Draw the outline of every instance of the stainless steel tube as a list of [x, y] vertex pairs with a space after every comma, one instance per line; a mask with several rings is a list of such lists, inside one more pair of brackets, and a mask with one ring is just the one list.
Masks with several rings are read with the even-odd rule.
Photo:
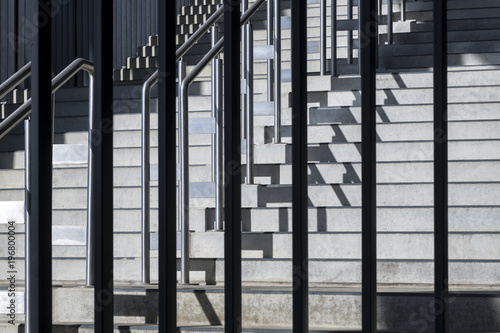
[[275, 0], [274, 5], [274, 77], [275, 81], [274, 90], [274, 117], [275, 115], [274, 124], [274, 143], [281, 143], [281, 9], [280, 0]]
[[[29, 230], [30, 218], [30, 204], [31, 200], [30, 189], [30, 177], [31, 165], [30, 142], [30, 132], [31, 126], [30, 119], [28, 118], [24, 120], [25, 149], [25, 218], [25, 276], [29, 276], [29, 271], [31, 266], [31, 262], [28, 249], [28, 244], [30, 244], [30, 234]], [[28, 279], [26, 279], [25, 302], [25, 309], [29, 309], [29, 304], [31, 301], [29, 289], [31, 287]], [[25, 311], [25, 318], [26, 332], [31, 332], [30, 321], [28, 317], [30, 316], [30, 311]]]
[[141, 215], [142, 219], [141, 238], [141, 280], [144, 285], [150, 283], [150, 179], [150, 111], [151, 89], [158, 81], [158, 75], [153, 75], [144, 83], [142, 90], [142, 111], [141, 116], [142, 128], [141, 135], [142, 133], [141, 164], [141, 176], [142, 180], [141, 185], [141, 194], [142, 206]]
[[[216, 86], [217, 82], [216, 75], [217, 75], [216, 68], [217, 56], [212, 60], [211, 69], [211, 114], [212, 118], [216, 118], [217, 106], [217, 96], [216, 92], [217, 88]], [[216, 134], [214, 132], [211, 136], [211, 162], [212, 160], [211, 167], [211, 181], [215, 182], [216, 173], [217, 171], [215, 167], [216, 162], [215, 145], [216, 137], [215, 139]], [[213, 48], [217, 42], [219, 38], [219, 29], [215, 24], [211, 29], [211, 47]]]
[[215, 63], [216, 82], [215, 86], [216, 90], [216, 109], [215, 120], [216, 124], [215, 131], [215, 168], [216, 172], [215, 185], [215, 225], [214, 230], [219, 231], [223, 231], [223, 198], [224, 178], [223, 155], [223, 87], [223, 63], [221, 59], [217, 59]]
[[[246, 83], [247, 78], [245, 70], [246, 58], [248, 53], [247, 46], [247, 37], [245, 25], [243, 25], [241, 29], [241, 76], [242, 82], [241, 86], [242, 90], [241, 94], [246, 95], [247, 94], [246, 87]], [[247, 111], [246, 98], [242, 97], [240, 100], [241, 106], [241, 133], [242, 139], [247, 138], [246, 127], [246, 117]], [[244, 13], [248, 8], [248, 0], [241, 0], [241, 12]]]
[[247, 43], [246, 70], [245, 68], [246, 74], [247, 91], [246, 98], [247, 109], [246, 118], [246, 130], [247, 134], [246, 141], [246, 184], [254, 184], [253, 165], [254, 158], [253, 149], [253, 85], [253, 26], [249, 22], [246, 26]]
[[[189, 284], [190, 263], [189, 252], [189, 161], [188, 118], [188, 89], [189, 85], [186, 80], [182, 80], [181, 87], [179, 118], [179, 149], [180, 177], [180, 182], [179, 186], [180, 190], [179, 201], [179, 218], [181, 222], [181, 284]], [[183, 76], [185, 63], [182, 61], [179, 62], [179, 73]]]
[[401, 8], [400, 6], [401, 14], [401, 21], [406, 21], [406, 0], [401, 0]]
[[183, 209], [181, 205], [181, 169], [180, 171], [181, 155], [182, 153], [180, 149], [181, 145], [181, 141], [182, 141], [180, 124], [181, 122], [180, 115], [181, 117], [181, 110], [183, 106], [181, 97], [182, 95], [182, 83], [185, 77], [186, 73], [186, 66], [182, 58], [178, 62], [178, 94], [177, 92], [178, 100], [178, 124], [177, 128], [178, 136], [178, 147], [177, 145], [178, 153], [177, 169], [178, 191], [178, 206], [177, 204], [178, 210], [178, 225], [177, 229], [178, 231], [182, 230], [182, 223]]
[[86, 283], [88, 287], [94, 285], [94, 249], [92, 245], [93, 243], [93, 231], [94, 227], [93, 222], [94, 220], [91, 213], [92, 212], [93, 198], [94, 196], [92, 184], [93, 174], [92, 172], [93, 168], [93, 148], [95, 144], [94, 139], [96, 139], [93, 127], [93, 114], [94, 106], [93, 108], [94, 92], [94, 76], [89, 71], [89, 120], [88, 143], [88, 160], [87, 193], [87, 254]]
[[320, 3], [320, 75], [325, 75], [326, 73], [326, 52], [327, 44], [326, 39], [327, 41], [326, 34], [327, 29], [326, 24], [327, 16], [326, 11], [327, 13], [326, 6], [327, 8], [326, 1], [327, 0], [321, 0]]
[[25, 80], [31, 75], [31, 62], [29, 62], [25, 65], [0, 85], [0, 99], [7, 95], [9, 93]]
[[[273, 10], [273, 1], [280, 1], [278, 0], [268, 0], [267, 3], [267, 45], [273, 45], [273, 23], [274, 19]], [[267, 59], [267, 98], [268, 102], [274, 101], [273, 86], [274, 82], [273, 59]]]

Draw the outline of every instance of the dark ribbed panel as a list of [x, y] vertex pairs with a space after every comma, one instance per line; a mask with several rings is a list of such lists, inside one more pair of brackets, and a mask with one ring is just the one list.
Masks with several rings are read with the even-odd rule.
[[[82, 0], [74, 0], [70, 1], [55, 1], [52, 13], [52, 35], [53, 43], [51, 49], [53, 54], [52, 63], [54, 75], [58, 73], [76, 58], [90, 58], [94, 23], [93, 10], [92, 1]], [[114, 0], [114, 11], [113, 16], [114, 24], [113, 47], [114, 51], [113, 68], [120, 68], [125, 65], [127, 57], [136, 56], [137, 48], [148, 44], [148, 37], [157, 34], [157, 4], [155, 0]], [[29, 38], [32, 34], [33, 29], [32, 18], [26, 15], [26, 0], [1, 0], [0, 5], [0, 82], [4, 81], [31, 59], [29, 53]], [[69, 85], [88, 85], [87, 75], [79, 74], [76, 78], [70, 81]]]
[[7, 36], [9, 19], [8, 12], [8, 1], [0, 1], [0, 79], [3, 83], [8, 77], [8, 62], [6, 61], [8, 53], [8, 34]]

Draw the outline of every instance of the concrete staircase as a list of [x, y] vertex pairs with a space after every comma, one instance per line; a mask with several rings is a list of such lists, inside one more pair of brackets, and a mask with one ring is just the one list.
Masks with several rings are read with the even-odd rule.
[[[377, 125], [378, 237], [379, 329], [385, 331], [432, 332], [433, 234], [433, 140], [432, 109], [431, 37], [431, 1], [414, 1], [407, 4], [407, 21], [395, 23], [394, 45], [380, 45], [380, 68], [377, 77]], [[500, 226], [500, 63], [497, 44], [500, 39], [500, 4], [490, 0], [467, 1], [453, 0], [449, 2], [450, 29], [449, 120], [450, 285], [452, 290], [451, 319], [453, 331], [484, 332], [500, 331]], [[317, 50], [319, 31], [319, 5], [311, 1], [308, 12], [310, 49], [308, 65], [309, 167], [310, 314], [311, 330], [359, 331], [361, 323], [361, 262], [360, 81], [356, 64], [346, 65], [346, 33], [339, 31], [339, 77], [319, 76], [319, 56]], [[282, 84], [282, 144], [273, 144], [273, 116], [265, 113], [267, 94], [265, 61], [257, 61], [255, 81], [255, 184], [242, 186], [243, 221], [243, 325], [245, 332], [282, 331], [291, 329], [292, 266], [291, 261], [291, 115], [289, 102], [290, 82]], [[53, 234], [54, 322], [60, 332], [92, 333], [93, 290], [83, 287], [85, 274], [87, 91], [84, 87], [61, 90], [56, 97]], [[116, 332], [157, 332], [157, 287], [140, 285], [140, 87], [137, 83], [155, 68], [156, 38], [152, 37], [138, 58], [129, 58], [129, 67], [118, 72], [137, 73], [115, 86], [114, 206], [116, 303], [115, 314]], [[222, 332], [224, 271], [223, 232], [213, 232], [214, 200], [212, 196], [197, 196], [190, 199], [191, 280], [199, 286], [178, 286], [178, 324], [183, 332]], [[0, 229], [1, 245], [0, 275], [7, 276], [6, 244], [9, 220], [16, 220], [18, 299], [17, 323], [23, 322], [22, 305], [24, 270], [24, 219], [23, 215], [24, 175], [23, 130], [19, 127], [0, 141]], [[210, 134], [190, 134], [190, 182], [210, 182]], [[157, 123], [156, 89], [153, 89], [152, 142], [152, 281], [157, 282], [157, 189], [156, 185]], [[190, 119], [210, 117], [210, 99], [208, 67], [191, 87]], [[290, 68], [290, 34], [284, 17], [282, 64], [285, 78]], [[265, 16], [260, 12], [254, 24], [256, 46], [265, 44]], [[8, 286], [3, 284], [0, 290], [0, 323], [6, 323], [5, 308]], [[18, 96], [3, 108], [5, 116], [23, 99]], [[345, 19], [346, 3], [339, 0], [339, 20]], [[0, 332], [17, 332], [18, 327], [0, 326]], [[283, 1], [282, 16], [290, 15], [288, 3]], [[201, 54], [199, 50], [187, 55], [194, 61]], [[381, 26], [381, 41], [386, 41], [385, 26]]]

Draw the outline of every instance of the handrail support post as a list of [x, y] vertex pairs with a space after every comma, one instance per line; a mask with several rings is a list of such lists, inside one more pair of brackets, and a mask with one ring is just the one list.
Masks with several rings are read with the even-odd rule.
[[[271, 46], [274, 44], [273, 35], [274, 22], [273, 7], [273, 1], [280, 1], [278, 0], [267, 0], [267, 45]], [[274, 59], [268, 59], [267, 62], [267, 101], [269, 102], [274, 101], [274, 70], [273, 72]]]
[[87, 253], [86, 282], [87, 286], [94, 286], [94, 256], [95, 256], [93, 244], [94, 225], [93, 223], [94, 219], [91, 213], [94, 202], [94, 191], [92, 186], [94, 157], [93, 150], [95, 143], [94, 141], [96, 134], [93, 127], [93, 114], [94, 106], [93, 108], [94, 90], [94, 79], [93, 74], [89, 73], [89, 116], [88, 145], [88, 166], [87, 189]]
[[214, 231], [223, 231], [223, 202], [224, 175], [223, 152], [223, 63], [221, 59], [216, 59], [215, 66], [216, 81], [215, 84], [216, 91], [215, 96], [216, 94], [215, 133], [215, 168], [216, 172], [215, 183], [215, 222]]
[[275, 81], [274, 88], [274, 141], [276, 143], [281, 143], [281, 7], [280, 0], [274, 0], [274, 77]]
[[185, 72], [185, 62], [181, 59], [179, 62], [180, 103], [179, 114], [179, 148], [178, 146], [180, 168], [179, 197], [179, 220], [181, 223], [181, 284], [189, 284], [190, 269], [189, 246], [189, 170], [189, 164], [188, 115], [188, 94], [189, 82], [183, 79]]
[[254, 102], [253, 89], [253, 25], [249, 23], [245, 26], [247, 40], [246, 41], [246, 49], [247, 51], [245, 68], [246, 76], [246, 102], [247, 106], [246, 115], [246, 184], [254, 184], [253, 165], [254, 156], [253, 151], [253, 106]]

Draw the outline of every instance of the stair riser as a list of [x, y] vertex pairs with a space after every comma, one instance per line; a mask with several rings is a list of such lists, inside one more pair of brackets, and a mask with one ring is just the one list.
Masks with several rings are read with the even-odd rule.
[[[417, 330], [428, 333], [434, 325], [430, 320], [434, 304], [431, 293], [390, 294], [384, 293], [378, 296], [378, 328], [382, 330]], [[361, 296], [359, 292], [345, 293], [332, 293], [312, 292], [309, 297], [309, 325], [316, 329], [359, 330], [361, 325]], [[292, 291], [278, 292], [260, 292], [244, 292], [242, 296], [242, 327], [278, 327], [291, 329], [292, 315]], [[498, 297], [488, 298], [483, 295], [464, 295], [459, 292], [452, 292], [449, 299], [451, 330], [461, 329], [467, 331], [498, 331], [498, 322], [486, 318], [494, 318], [500, 307]], [[177, 326], [206, 325], [222, 325], [224, 321], [224, 293], [219, 291], [196, 293], [188, 290], [177, 293], [178, 314]], [[93, 323], [93, 291], [89, 289], [71, 289], [59, 288], [54, 290], [54, 323], [69, 322]], [[127, 318], [129, 323], [143, 323], [156, 324], [158, 315], [156, 306], [158, 298], [157, 290], [148, 292], [138, 291], [123, 295], [118, 292], [115, 303], [115, 322], [120, 322], [119, 318]], [[149, 330], [137, 329], [128, 332], [157, 332], [153, 327]], [[92, 333], [93, 328], [81, 328], [79, 332]], [[206, 313], [205, 304], [209, 304], [211, 311]], [[213, 328], [210, 332], [219, 331]], [[71, 311], [76, 308], [80, 311]], [[195, 332], [204, 332], [202, 329]]]
[[[377, 161], [384, 162], [427, 161], [432, 161], [432, 142], [381, 142], [377, 144]], [[499, 147], [500, 141], [496, 140], [485, 140], [481, 141], [449, 141], [449, 160], [490, 160], [500, 159]], [[351, 163], [360, 162], [360, 145], [356, 143], [344, 143], [342, 144], [329, 144], [311, 145], [308, 150], [308, 161], [313, 162], [332, 162]], [[291, 163], [291, 145], [255, 145], [254, 150], [254, 164], [274, 164]], [[114, 165], [122, 167], [131, 166], [140, 166], [141, 148], [114, 149]], [[0, 153], [0, 168], [7, 169], [19, 169], [24, 168], [24, 155], [22, 151], [12, 153]], [[210, 150], [205, 146], [190, 147], [190, 165], [208, 165], [212, 162]], [[151, 164], [157, 164], [157, 148], [151, 148]], [[245, 161], [244, 153], [241, 160]]]
[[[398, 259], [403, 261], [420, 260], [432, 260], [434, 256], [433, 249], [434, 236], [430, 233], [417, 233], [380, 233], [377, 238], [379, 245], [377, 251], [377, 258], [383, 260], [391, 260]], [[500, 240], [500, 235], [496, 233], [483, 233], [479, 234], [467, 233], [451, 233], [449, 237], [450, 247], [449, 260], [499, 260]], [[314, 233], [309, 235], [309, 259], [336, 259], [340, 260], [361, 259], [361, 233], [343, 234], [318, 234]], [[269, 258], [292, 259], [292, 237], [291, 233], [265, 234], [250, 234], [244, 233], [242, 240], [243, 256], [252, 256], [256, 258]], [[193, 233], [190, 238], [190, 258], [224, 258], [224, 252], [220, 244], [224, 242], [222, 233]], [[75, 241], [71, 239], [65, 240], [63, 235], [54, 235], [54, 244], [73, 243], [81, 245], [53, 245], [53, 258], [86, 258], [85, 227], [79, 229], [79, 240]], [[137, 233], [117, 233], [114, 237], [114, 257], [119, 258], [141, 258], [141, 235]], [[24, 258], [24, 234], [18, 234], [16, 238], [17, 256], [18, 260]], [[7, 234], [0, 234], [0, 238], [5, 243], [0, 246], [1, 253], [7, 253]], [[151, 256], [157, 258], [158, 242], [152, 242], [151, 247], [152, 251]], [[180, 251], [180, 242], [177, 247]]]

